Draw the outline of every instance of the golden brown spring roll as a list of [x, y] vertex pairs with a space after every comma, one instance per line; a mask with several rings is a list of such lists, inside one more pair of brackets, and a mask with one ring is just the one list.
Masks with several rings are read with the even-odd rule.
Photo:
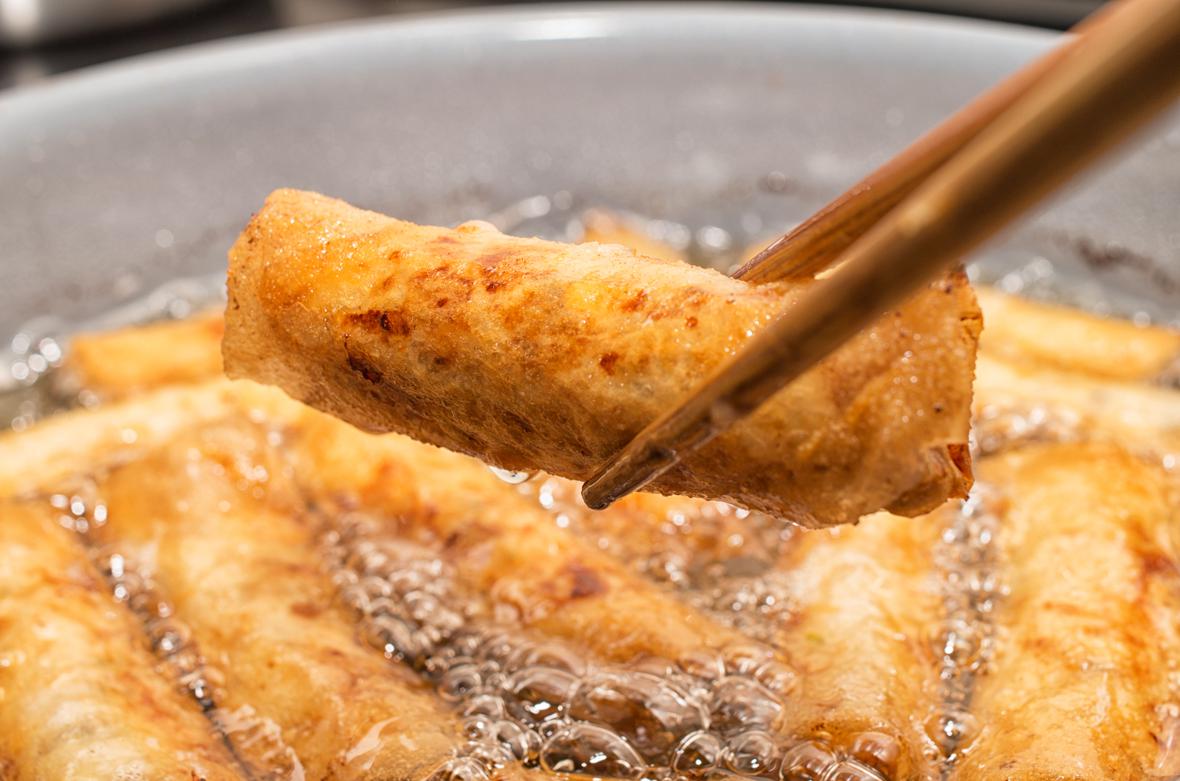
[[286, 420], [284, 443], [298, 479], [312, 497], [325, 504], [333, 499], [386, 518], [390, 533], [410, 538], [439, 550], [452, 564], [465, 589], [516, 610], [523, 625], [551, 639], [568, 640], [605, 661], [626, 662], [644, 654], [676, 661], [687, 654], [744, 642], [739, 634], [712, 621], [644, 581], [586, 541], [554, 525], [550, 516], [495, 476], [479, 461], [395, 435], [376, 436], [363, 433], [336, 419], [305, 408]]
[[81, 409], [59, 414], [38, 422], [28, 430], [0, 432], [0, 497], [28, 494], [54, 487], [74, 474], [98, 470], [106, 464], [127, 460], [146, 450], [167, 442], [181, 429], [224, 416], [234, 396], [234, 383], [222, 380], [189, 387], [166, 388], [97, 409]]
[[181, 436], [157, 453], [111, 471], [95, 488], [107, 505], [109, 521], [96, 532], [99, 538], [146, 565], [173, 603], [176, 616], [190, 627], [196, 644], [224, 677], [224, 686], [215, 694], [220, 711], [246, 719], [268, 721], [278, 726], [283, 742], [298, 758], [308, 779], [422, 779], [449, 756], [460, 741], [456, 723], [424, 692], [409, 670], [388, 663], [380, 654], [358, 644], [354, 620], [334, 604], [334, 590], [321, 569], [311, 530], [297, 520], [303, 505], [253, 427], [224, 424]]
[[1180, 457], [1180, 392], [1170, 389], [1006, 362], [983, 352], [978, 359], [974, 407], [975, 433], [983, 453], [993, 452], [1029, 441], [1047, 440], [1119, 442], [1132, 451], [1175, 465]]
[[221, 342], [225, 322], [220, 310], [201, 313], [182, 320], [164, 321], [110, 331], [81, 334], [70, 340], [62, 370], [66, 377], [65, 382], [101, 401], [121, 399], [139, 392], [167, 385], [194, 383], [221, 375]]
[[1156, 381], [1180, 359], [1180, 331], [1159, 327], [1146, 327], [1124, 320], [1101, 317], [1073, 308], [1037, 302], [1003, 294], [991, 288], [981, 287], [976, 290], [986, 325], [980, 340], [981, 350], [1010, 362], [1045, 369], [1054, 369], [1125, 381]]
[[[347, 497], [345, 504], [385, 513], [398, 534], [445, 541], [446, 554], [469, 587], [515, 604], [524, 623], [548, 638], [570, 641], [604, 661], [625, 662], [644, 654], [675, 660], [701, 649], [725, 652], [759, 644], [643, 584], [593, 548], [600, 532], [622, 541], [625, 556], [651, 555], [668, 549], [667, 537], [657, 530], [665, 513], [699, 511], [706, 505], [698, 500], [637, 494], [594, 516], [593, 534], [584, 523], [563, 531], [534, 502], [471, 459], [394, 436], [367, 436], [327, 416], [308, 410], [287, 421], [284, 441], [293, 456], [297, 478], [307, 482], [312, 495]], [[793, 739], [818, 740], [889, 771], [890, 778], [930, 778], [934, 772], [923, 727], [936, 709], [938, 690], [929, 632], [941, 613], [930, 556], [940, 525], [880, 515], [861, 520], [860, 526], [796, 534], [777, 567], [792, 579], [791, 599], [795, 605], [773, 632], [790, 703], [778, 728]], [[724, 538], [690, 539], [679, 546], [699, 556], [727, 556]], [[741, 521], [731, 516], [735, 523], [716, 526], [737, 534]]]
[[1164, 706], [1175, 704], [1180, 693], [1168, 680], [1180, 650], [1175, 617], [1180, 614], [1180, 582], [1176, 543], [1178, 516], [1175, 489], [1163, 471], [1111, 445], [1053, 445], [1029, 448], [982, 462], [981, 480], [999, 490], [1004, 508], [996, 541], [999, 546], [998, 572], [1005, 591], [995, 611], [994, 657], [977, 682], [971, 710], [980, 727], [977, 737], [966, 745], [954, 776], [957, 781], [1016, 779], [1023, 781], [1124, 781], [1172, 777], [1179, 771], [1174, 750], [1168, 757], [1160, 748], [1176, 742], [1175, 725], [1168, 726]]
[[245, 777], [212, 726], [178, 684], [158, 673], [138, 622], [106, 593], [104, 582], [72, 535], [56, 523], [56, 515], [47, 502], [0, 504], [0, 685], [0, 776], [6, 779], [59, 779], [63, 781], [90, 781], [94, 779], [226, 781]]
[[665, 242], [645, 233], [625, 217], [605, 210], [594, 209], [584, 212], [581, 219], [583, 230], [581, 243], [612, 244], [622, 245], [634, 251], [638, 255], [648, 258], [673, 261], [686, 261], [684, 254]]
[[[224, 358], [229, 375], [277, 384], [295, 397], [371, 431], [397, 431], [511, 469], [541, 469], [584, 480], [608, 457], [726, 360], [746, 339], [794, 300], [803, 287], [751, 286], [707, 269], [640, 257], [619, 246], [561, 244], [508, 237], [474, 222], [453, 230], [411, 225], [314, 194], [285, 190], [273, 193], [231, 250]], [[719, 498], [815, 527], [846, 522], [883, 507], [912, 516], [962, 493], [970, 482], [966, 438], [979, 313], [963, 274], [954, 274], [922, 291], [774, 397], [766, 406], [651, 484], [655, 492]]]
[[932, 747], [925, 728], [938, 706], [939, 684], [930, 628], [938, 624], [942, 609], [931, 556], [941, 526], [934, 517], [911, 521], [882, 513], [863, 519], [857, 526], [803, 533], [780, 560], [778, 568], [789, 574], [794, 612], [779, 625], [775, 640], [799, 670], [799, 690], [786, 714], [787, 729], [804, 738], [824, 739], [867, 762], [889, 769], [892, 779], [937, 779], [937, 768], [929, 757]]
[[771, 558], [762, 579], [785, 604], [763, 607], [766, 636], [791, 662], [793, 682], [781, 729], [795, 740], [815, 741], [817, 762], [825, 750], [832, 765], [841, 750], [899, 779], [937, 778], [924, 725], [939, 705], [938, 672], [933, 653], [931, 631], [942, 615], [932, 556], [941, 525], [935, 517], [914, 522], [881, 513], [862, 519], [858, 525], [828, 530], [800, 530], [778, 543], [758, 538], [757, 518], [722, 514], [703, 502], [635, 493], [603, 511], [578, 510], [566, 486], [545, 486], [554, 513], [573, 516], [570, 527], [580, 534], [605, 535], [629, 561], [679, 554], [683, 568], [701, 569], [740, 557], [752, 557], [763, 546]]

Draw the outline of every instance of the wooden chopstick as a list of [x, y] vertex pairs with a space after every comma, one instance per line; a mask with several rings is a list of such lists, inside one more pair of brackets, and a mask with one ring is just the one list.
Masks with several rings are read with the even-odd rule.
[[1123, 0], [1077, 46], [1074, 54], [1046, 73], [1007, 109], [840, 256], [840, 266], [830, 277], [817, 281], [798, 303], [756, 334], [732, 360], [697, 388], [674, 409], [650, 425], [610, 459], [582, 489], [588, 507], [600, 508], [653, 480], [685, 456], [757, 408], [786, 383], [801, 374], [949, 265], [999, 231], [1166, 107], [1180, 92], [1180, 0]]
[[828, 267], [850, 246], [997, 117], [1011, 106], [1042, 78], [1071, 55], [1085, 35], [1093, 31], [1101, 21], [1115, 12], [1117, 4], [1112, 4], [1090, 15], [1073, 29], [1074, 37], [1057, 46], [983, 93], [800, 224], [767, 246], [733, 273], [734, 277], [755, 283], [792, 279], [808, 279]]

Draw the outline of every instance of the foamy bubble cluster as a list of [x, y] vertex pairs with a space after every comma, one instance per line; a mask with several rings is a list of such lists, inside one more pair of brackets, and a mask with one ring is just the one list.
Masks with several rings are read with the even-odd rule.
[[[518, 489], [552, 514], [555, 523], [583, 537], [596, 538], [598, 547], [623, 560], [631, 562], [636, 573], [677, 591], [682, 599], [695, 608], [709, 613], [711, 617], [762, 642], [772, 642], [778, 625], [794, 611], [788, 574], [777, 570], [777, 560], [785, 545], [799, 533], [797, 527], [761, 513], [753, 513], [722, 502], [685, 500], [683, 506], [669, 506], [659, 518], [644, 517], [636, 522], [660, 536], [656, 545], [647, 539], [636, 542], [619, 533], [617, 515], [592, 511], [582, 502], [576, 482], [539, 474]], [[709, 540], [713, 543], [700, 548], [699, 540]]]
[[806, 742], [793, 747], [783, 759], [781, 777], [783, 781], [881, 781], [892, 768], [887, 771], [874, 766], [871, 762], [880, 762], [876, 754], [868, 749], [860, 759], [834, 751], [818, 742]]
[[216, 708], [215, 689], [223, 684], [218, 674], [210, 672], [192, 640], [189, 628], [174, 616], [172, 605], [162, 597], [156, 584], [128, 557], [110, 546], [93, 550], [93, 559], [105, 579], [115, 600], [125, 604], [141, 622], [152, 650], [174, 676], [188, 691], [204, 711], [208, 712]]
[[1068, 442], [1078, 439], [1082, 421], [1076, 413], [1066, 408], [1051, 408], [1039, 405], [1015, 404], [1011, 405], [989, 404], [979, 411], [973, 421], [973, 434], [977, 458], [987, 456], [1035, 442]]
[[974, 733], [976, 726], [970, 707], [977, 677], [984, 671], [992, 656], [994, 642], [992, 616], [1002, 590], [996, 570], [995, 534], [998, 528], [998, 518], [990, 511], [987, 487], [977, 483], [971, 496], [949, 520], [935, 549], [935, 562], [941, 576], [944, 611], [943, 627], [937, 638], [942, 709], [927, 729], [948, 764], [955, 763], [959, 746]]
[[458, 756], [437, 771], [434, 781], [482, 781], [513, 761], [552, 772], [619, 778], [652, 779], [744, 777], [802, 779], [815, 768], [823, 768], [821, 778], [878, 781], [888, 776], [888, 768], [877, 769], [864, 758], [880, 763], [896, 762], [896, 749], [866, 744], [860, 757], [810, 742], [798, 745], [779, 731], [788, 693], [796, 684], [794, 672], [766, 646], [752, 643], [715, 652], [694, 652], [677, 661], [647, 657], [626, 665], [602, 665], [588, 660], [565, 645], [535, 640], [498, 626], [494, 609], [462, 591], [447, 563], [428, 549], [383, 533], [379, 523], [356, 514], [334, 520], [321, 537], [326, 562], [343, 600], [357, 612], [366, 640], [392, 660], [404, 661], [435, 686], [436, 693], [460, 714], [466, 742]]

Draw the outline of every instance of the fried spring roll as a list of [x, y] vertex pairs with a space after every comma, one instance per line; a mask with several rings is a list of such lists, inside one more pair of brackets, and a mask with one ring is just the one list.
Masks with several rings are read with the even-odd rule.
[[642, 257], [673, 261], [686, 261], [685, 255], [669, 244], [644, 232], [625, 217], [605, 210], [594, 209], [584, 213], [581, 220], [583, 229], [581, 243], [617, 244], [629, 248]]
[[[790, 608], [779, 615], [771, 629], [772, 644], [789, 659], [799, 675], [781, 729], [796, 739], [817, 741], [847, 752], [854, 750], [895, 779], [929, 779], [938, 777], [924, 723], [934, 715], [939, 702], [938, 671], [932, 648], [931, 627], [938, 623], [942, 611], [932, 554], [941, 525], [933, 518], [914, 522], [881, 513], [862, 519], [858, 525], [828, 530], [800, 530], [781, 543], [769, 577], [785, 579]], [[725, 515], [715, 520], [704, 503], [635, 493], [603, 511], [586, 511], [575, 521], [620, 543], [626, 556], [640, 559], [676, 551], [697, 559], [694, 568], [740, 555], [757, 519]], [[684, 534], [661, 532], [670, 512], [678, 515]], [[750, 540], [754, 548], [766, 542]]]
[[179, 431], [187, 427], [224, 416], [234, 397], [234, 382], [214, 381], [197, 386], [168, 388], [95, 410], [82, 409], [60, 414], [39, 422], [26, 431], [0, 432], [0, 497], [28, 494], [59, 484], [71, 475], [96, 471], [107, 464], [125, 460], [168, 441]]
[[[673, 659], [703, 648], [722, 649], [751, 644], [742, 635], [669, 598], [663, 590], [648, 587], [578, 537], [556, 526], [538, 506], [473, 460], [399, 437], [366, 435], [318, 412], [306, 411], [287, 421], [284, 446], [294, 455], [296, 475], [318, 496], [348, 496], [347, 504], [397, 517], [396, 532], [445, 540], [448, 554], [471, 588], [514, 600], [524, 623], [552, 638], [568, 640], [607, 661], [625, 662], [643, 654]], [[937, 705], [938, 683], [928, 630], [940, 617], [939, 595], [933, 579], [932, 549], [939, 530], [937, 523], [912, 523], [882, 514], [862, 520], [859, 526], [797, 534], [777, 567], [793, 574], [792, 598], [799, 602], [774, 635], [781, 657], [800, 672], [781, 729], [795, 738], [824, 740], [843, 751], [875, 752], [894, 778], [933, 778], [924, 725]], [[666, 538], [656, 530], [666, 512], [701, 510], [704, 502], [637, 494], [596, 515], [594, 528], [622, 539], [628, 555], [650, 555], [666, 549]], [[681, 541], [703, 555], [726, 555], [722, 539]]]
[[142, 628], [125, 608], [105, 594], [105, 584], [69, 531], [58, 526], [48, 503], [0, 503], [0, 683], [0, 777], [15, 779], [58, 779], [65, 781], [100, 779], [159, 779], [221, 781], [242, 778], [238, 765], [191, 698], [155, 670], [155, 661], [144, 640]]
[[646, 654], [676, 661], [687, 654], [743, 642], [742, 636], [702, 615], [637, 576], [586, 541], [556, 526], [549, 515], [495, 476], [481, 462], [395, 435], [367, 435], [333, 418], [307, 409], [286, 423], [285, 446], [293, 460], [295, 474], [313, 497], [346, 499], [345, 504], [383, 515], [388, 520], [390, 531], [435, 546], [452, 564], [467, 590], [516, 609], [524, 625], [548, 637], [570, 641], [605, 661], [625, 662]]
[[[397, 431], [511, 469], [538, 469], [581, 480], [731, 356], [752, 334], [794, 301], [804, 286], [751, 286], [708, 269], [640, 257], [620, 246], [572, 245], [509, 237], [476, 222], [452, 230], [411, 225], [311, 193], [286, 190], [273, 193], [231, 250], [224, 359], [229, 375], [277, 384], [293, 396], [371, 431]], [[923, 290], [775, 396], [767, 405], [651, 484], [652, 491], [722, 499], [814, 527], [848, 522], [882, 507], [913, 516], [964, 492], [970, 481], [966, 439], [979, 313], [963, 274], [954, 274]]]
[[789, 574], [795, 610], [777, 629], [776, 642], [799, 669], [799, 689], [787, 714], [787, 728], [802, 738], [824, 738], [848, 750], [866, 740], [894, 763], [893, 779], [937, 779], [926, 723], [936, 712], [939, 694], [938, 669], [933, 653], [931, 631], [942, 615], [932, 555], [940, 525], [930, 518], [913, 522], [883, 513], [864, 518], [857, 526], [802, 533], [781, 559], [777, 567]]
[[360, 645], [355, 636], [355, 621], [333, 602], [333, 588], [321, 570], [311, 531], [297, 520], [302, 505], [253, 428], [226, 424], [181, 437], [161, 452], [116, 469], [96, 487], [107, 505], [109, 522], [96, 532], [105, 541], [153, 567], [153, 576], [173, 603], [176, 616], [190, 627], [197, 645], [225, 679], [224, 691], [217, 693], [219, 708], [229, 713], [245, 713], [278, 725], [284, 743], [295, 752], [308, 779], [421, 779], [450, 756], [460, 740], [456, 722], [425, 693], [409, 670], [389, 664], [380, 654]]
[[194, 383], [221, 375], [221, 340], [224, 329], [223, 315], [219, 310], [206, 312], [181, 320], [165, 321], [104, 332], [81, 334], [70, 340], [63, 369], [70, 385], [89, 392], [96, 398], [103, 401], [122, 399], [139, 392], [167, 385]]
[[1180, 359], [1180, 331], [1161, 327], [1146, 327], [1124, 320], [1096, 316], [1077, 309], [1031, 301], [1004, 294], [990, 288], [980, 287], [976, 291], [986, 324], [980, 342], [981, 350], [1011, 362], [1125, 381], [1152, 381], [1158, 379]]
[[977, 363], [975, 410], [976, 436], [984, 452], [992, 452], [1031, 440], [1101, 441], [1120, 443], [1132, 451], [1153, 457], [1173, 466], [1180, 457], [1180, 392], [1170, 389], [1007, 363], [982, 352]]
[[1017, 779], [1024, 781], [1127, 781], [1174, 776], [1180, 769], [1162, 747], [1175, 747], [1177, 734], [1162, 710], [1180, 695], [1168, 681], [1180, 650], [1175, 619], [1180, 613], [1180, 592], [1176, 540], [1178, 516], [1175, 490], [1162, 470], [1111, 446], [1050, 445], [1023, 450], [983, 462], [980, 480], [999, 489], [1005, 503], [998, 535], [999, 574], [1006, 591], [995, 612], [996, 631], [994, 656], [977, 682], [972, 711], [982, 728], [964, 750], [954, 778], [958, 781]]

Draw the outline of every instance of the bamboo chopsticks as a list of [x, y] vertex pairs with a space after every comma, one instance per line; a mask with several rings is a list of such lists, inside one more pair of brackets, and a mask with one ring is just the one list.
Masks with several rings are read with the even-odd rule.
[[598, 509], [641, 487], [755, 409], [779, 389], [826, 356], [926, 281], [1001, 230], [1170, 104], [1180, 93], [1180, 0], [1121, 0], [1088, 22], [1082, 34], [987, 93], [775, 244], [736, 274], [753, 282], [812, 274], [838, 261], [840, 267], [829, 277], [816, 282], [799, 302], [751, 339], [733, 359], [619, 451], [582, 488], [587, 505]]

